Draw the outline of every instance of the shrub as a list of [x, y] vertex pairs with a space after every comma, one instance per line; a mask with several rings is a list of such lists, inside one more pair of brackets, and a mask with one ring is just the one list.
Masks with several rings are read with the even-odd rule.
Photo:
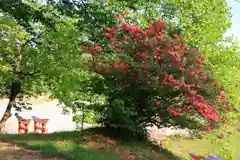
[[141, 130], [141, 133], [147, 125], [153, 124], [159, 127], [166, 122], [171, 123], [176, 123], [176, 117], [184, 117], [187, 119], [198, 119], [207, 122], [216, 122], [220, 121], [220, 117], [226, 106], [231, 109], [226, 100], [224, 91], [219, 86], [212, 76], [211, 72], [205, 67], [205, 59], [199, 55], [199, 49], [190, 48], [179, 35], [170, 36], [165, 29], [165, 25], [164, 21], [160, 20], [147, 28], [143, 29], [137, 26], [133, 26], [123, 21], [119, 26], [105, 27], [106, 32], [101, 45], [88, 46], [88, 51], [93, 57], [93, 61], [88, 63], [88, 67], [95, 72], [103, 76], [107, 87], [108, 105], [105, 106], [102, 113], [102, 121], [111, 126], [129, 129], [135, 131]]

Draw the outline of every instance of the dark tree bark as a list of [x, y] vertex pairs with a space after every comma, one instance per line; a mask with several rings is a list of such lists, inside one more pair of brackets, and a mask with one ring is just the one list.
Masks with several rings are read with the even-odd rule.
[[20, 80], [16, 80], [12, 82], [11, 87], [9, 99], [9, 102], [5, 111], [1, 120], [0, 121], [0, 133], [4, 131], [3, 130], [7, 121], [11, 116], [11, 111], [12, 107], [16, 105], [16, 98], [17, 96], [20, 92], [21, 88], [21, 84]]

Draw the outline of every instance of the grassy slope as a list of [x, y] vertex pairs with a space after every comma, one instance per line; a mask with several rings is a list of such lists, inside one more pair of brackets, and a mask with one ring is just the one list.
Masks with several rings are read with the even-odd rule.
[[[218, 146], [211, 143], [210, 140], [211, 135], [209, 135], [204, 139], [189, 140], [185, 139], [174, 139], [170, 140], [167, 146], [168, 152], [167, 150], [161, 151], [158, 147], [151, 144], [136, 142], [119, 140], [115, 143], [118, 145], [110, 145], [105, 143], [100, 148], [101, 142], [94, 144], [88, 141], [83, 141], [82, 138], [85, 137], [89, 137], [94, 133], [87, 131], [83, 136], [78, 132], [66, 132], [43, 135], [30, 134], [24, 135], [0, 135], [0, 140], [9, 142], [13, 143], [17, 143], [25, 147], [30, 148], [36, 150], [40, 150], [43, 154], [48, 155], [54, 157], [59, 157], [64, 158], [67, 160], [121, 160], [126, 160], [130, 152], [131, 155], [143, 155], [142, 159], [149, 160], [181, 160], [180, 156], [181, 157], [188, 158], [188, 153], [191, 152], [204, 155], [216, 155], [219, 150], [222, 146]], [[237, 150], [238, 154], [240, 150], [240, 132], [236, 131], [239, 126], [240, 128], [240, 124], [233, 127], [229, 127], [227, 131], [225, 130], [220, 130], [223, 132], [231, 131], [236, 134], [233, 136], [227, 136], [223, 137], [223, 140], [229, 140]]]
[[30, 148], [34, 150], [40, 150], [43, 154], [48, 155], [52, 157], [59, 157], [64, 158], [68, 160], [118, 160], [127, 160], [129, 153], [132, 155], [145, 155], [138, 159], [159, 160], [179, 160], [182, 158], [175, 156], [170, 152], [164, 150], [160, 152], [160, 149], [150, 144], [133, 142], [129, 143], [130, 142], [116, 141], [117, 145], [111, 145], [105, 144], [101, 148], [96, 145], [91, 145], [91, 143], [80, 140], [84, 137], [88, 137], [91, 133], [86, 133], [85, 136], [81, 136], [79, 132], [63, 132], [61, 133], [57, 133], [46, 135], [26, 134], [28, 135], [0, 135], [0, 140], [22, 145], [24, 147]]

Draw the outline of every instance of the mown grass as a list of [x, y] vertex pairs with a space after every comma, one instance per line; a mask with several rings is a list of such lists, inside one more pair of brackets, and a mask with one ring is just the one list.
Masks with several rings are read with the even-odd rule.
[[[56, 133], [44, 135], [35, 134], [15, 135], [0, 135], [0, 140], [3, 141], [18, 144], [23, 147], [26, 147], [35, 150], [39, 150], [45, 155], [52, 157], [56, 157], [63, 158], [67, 160], [121, 160], [126, 159], [130, 156], [126, 156], [129, 155], [142, 155], [136, 159], [149, 160], [181, 160], [182, 158], [176, 156], [172, 153], [166, 150], [160, 150], [160, 148], [154, 145], [149, 142], [140, 142], [129, 140], [128, 141], [124, 140], [117, 140], [116, 145], [112, 145], [104, 144], [104, 146], [100, 148], [95, 145], [93, 146], [86, 141], [81, 140], [84, 138], [89, 137], [94, 134], [90, 132], [85, 132], [83, 135], [79, 132], [59, 132], [61, 133]], [[123, 158], [125, 154], [125, 158]]]

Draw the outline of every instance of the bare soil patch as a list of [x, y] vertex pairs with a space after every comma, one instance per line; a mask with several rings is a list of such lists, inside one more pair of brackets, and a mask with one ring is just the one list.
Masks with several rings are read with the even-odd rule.
[[0, 142], [0, 159], [3, 160], [62, 160], [64, 159], [53, 158], [49, 158], [42, 155], [41, 154], [39, 151], [31, 150], [22, 148], [16, 145], [10, 144], [11, 143]]

